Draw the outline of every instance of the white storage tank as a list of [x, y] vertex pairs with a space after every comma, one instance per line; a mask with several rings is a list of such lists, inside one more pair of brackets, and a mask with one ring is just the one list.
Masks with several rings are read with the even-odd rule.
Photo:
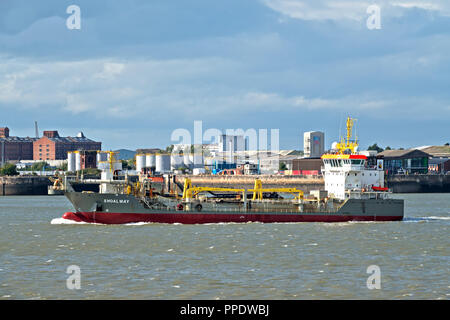
[[183, 156], [183, 162], [185, 167], [191, 169], [192, 167], [192, 163], [189, 153], [185, 153]]
[[146, 156], [143, 154], [137, 154], [136, 157], [136, 171], [141, 172], [144, 167], [145, 169], [146, 161]]
[[205, 157], [204, 160], [204, 164], [205, 166], [209, 166], [213, 165], [214, 161], [214, 158], [210, 157]]
[[193, 168], [204, 168], [203, 159], [203, 155], [201, 154], [194, 154], [193, 157]]
[[77, 171], [81, 170], [81, 153], [78, 151], [73, 152], [75, 153], [75, 170]]
[[155, 154], [146, 154], [146, 162], [145, 167], [148, 168], [155, 168], [156, 166], [156, 161]]
[[72, 152], [68, 152], [67, 155], [67, 162], [68, 166], [67, 167], [67, 171], [71, 172], [75, 172], [76, 171], [75, 160], [75, 153]]
[[184, 166], [183, 160], [183, 156], [176, 153], [177, 154], [172, 154], [170, 157], [170, 168], [171, 170], [175, 170], [179, 168]]
[[157, 154], [155, 160], [156, 158], [156, 167], [155, 171], [161, 173], [169, 172], [170, 170], [171, 162], [170, 155], [164, 154]]
[[206, 170], [203, 168], [196, 168], [194, 169], [193, 170], [193, 175], [196, 175], [205, 174]]
[[117, 162], [113, 162], [113, 171], [119, 170], [120, 172], [123, 168], [122, 167], [122, 162], [120, 161], [115, 161]]
[[98, 151], [97, 156], [97, 163], [103, 162], [108, 160], [108, 153], [100, 151]]
[[97, 169], [102, 170], [109, 170], [110, 165], [109, 162], [105, 161], [101, 161], [103, 162], [98, 162], [97, 165]]

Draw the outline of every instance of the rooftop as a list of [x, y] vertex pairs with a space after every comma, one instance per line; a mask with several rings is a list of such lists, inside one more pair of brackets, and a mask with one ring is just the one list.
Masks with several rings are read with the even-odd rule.
[[10, 136], [8, 137], [0, 137], [0, 141], [11, 142], [32, 142], [38, 140], [37, 138], [25, 137]]
[[[50, 140], [56, 142], [70, 143], [85, 142], [97, 142], [85, 137], [62, 137], [58, 136], [56, 137], [46, 137]], [[37, 140], [39, 139], [34, 139]]]
[[429, 154], [434, 157], [450, 157], [450, 146], [449, 146], [443, 145], [445, 146], [432, 146], [426, 147], [422, 149], [421, 150]]
[[385, 159], [388, 158], [412, 158], [423, 157], [427, 157], [431, 156], [427, 153], [423, 151], [415, 149], [406, 149], [404, 150], [386, 150], [380, 153], [378, 153], [377, 157], [383, 156]]

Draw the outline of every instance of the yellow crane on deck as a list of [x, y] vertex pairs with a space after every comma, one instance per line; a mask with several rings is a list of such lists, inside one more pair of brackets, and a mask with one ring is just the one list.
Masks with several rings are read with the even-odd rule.
[[186, 178], [184, 182], [183, 194], [182, 199], [185, 200], [191, 199], [197, 195], [202, 192], [229, 192], [242, 193], [244, 198], [246, 196], [246, 192], [253, 192], [253, 200], [263, 200], [263, 193], [272, 192], [289, 193], [295, 196], [295, 199], [303, 199], [304, 195], [304, 191], [294, 188], [263, 188], [262, 183], [260, 179], [256, 179], [254, 189], [231, 188], [211, 187], [201, 187], [193, 186], [190, 178]]

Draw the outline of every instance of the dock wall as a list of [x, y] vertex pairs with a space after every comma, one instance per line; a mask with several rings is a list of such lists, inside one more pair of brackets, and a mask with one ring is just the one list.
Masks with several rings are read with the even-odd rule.
[[431, 174], [427, 175], [395, 175], [386, 177], [387, 186], [392, 189], [394, 193], [445, 193], [450, 192], [450, 174], [445, 175], [441, 174]]
[[36, 176], [4, 176], [0, 178], [0, 196], [17, 195], [48, 195], [48, 186], [52, 184], [48, 177]]

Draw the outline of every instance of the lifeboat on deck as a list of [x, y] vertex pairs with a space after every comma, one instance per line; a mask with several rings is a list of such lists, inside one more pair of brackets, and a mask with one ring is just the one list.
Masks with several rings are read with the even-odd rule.
[[386, 187], [382, 187], [372, 186], [373, 191], [387, 191], [390, 189]]

